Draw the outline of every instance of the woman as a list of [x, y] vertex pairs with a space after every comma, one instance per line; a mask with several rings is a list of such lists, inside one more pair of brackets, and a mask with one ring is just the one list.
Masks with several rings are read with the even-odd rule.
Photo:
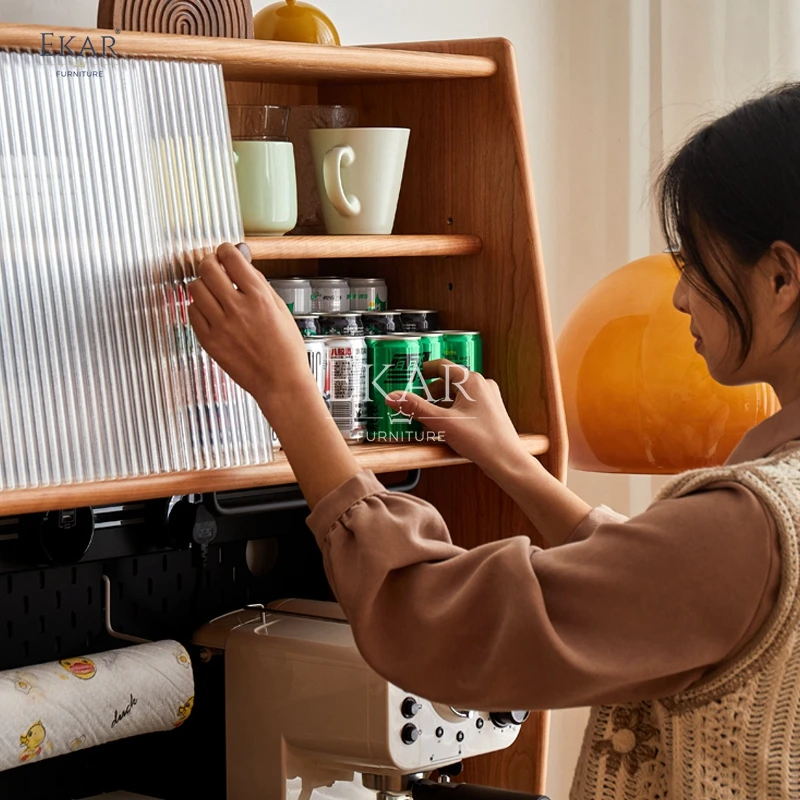
[[[393, 397], [395, 407], [420, 417], [513, 497], [552, 547], [539, 551], [524, 536], [504, 539], [467, 551], [453, 545], [441, 516], [422, 499], [387, 492], [371, 472], [360, 469], [319, 397], [299, 332], [285, 304], [231, 244], [204, 260], [191, 290], [190, 319], [203, 346], [259, 403], [278, 435], [312, 511], [307, 521], [321, 547], [330, 584], [349, 619], [362, 654], [378, 673], [409, 691], [460, 707], [537, 709], [594, 705], [571, 796], [578, 798], [784, 798], [800, 796], [800, 646], [796, 644], [800, 577], [800, 336], [800, 85], [788, 85], [740, 107], [695, 133], [668, 164], [659, 181], [660, 213], [668, 244], [681, 246], [676, 261], [682, 273], [674, 296], [716, 381], [730, 385], [765, 381], [774, 388], [783, 410], [747, 433], [724, 467], [687, 473], [670, 482], [647, 511], [629, 521], [604, 507], [592, 509], [522, 450], [495, 383], [472, 373], [450, 409], [414, 396]], [[447, 361], [425, 365], [427, 377], [444, 377]]]

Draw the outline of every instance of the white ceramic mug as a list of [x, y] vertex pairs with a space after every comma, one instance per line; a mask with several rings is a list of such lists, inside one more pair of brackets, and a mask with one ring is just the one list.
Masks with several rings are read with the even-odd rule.
[[245, 233], [255, 235], [281, 235], [293, 229], [297, 220], [297, 188], [293, 147], [291, 142], [270, 140], [234, 140], [233, 145], [235, 167], [242, 219]]
[[393, 227], [402, 179], [410, 131], [408, 128], [360, 128], [312, 129], [308, 131], [322, 207], [326, 230], [330, 234], [390, 234]]

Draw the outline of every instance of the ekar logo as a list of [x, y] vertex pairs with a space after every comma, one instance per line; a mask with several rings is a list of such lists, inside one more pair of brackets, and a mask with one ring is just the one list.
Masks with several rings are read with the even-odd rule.
[[59, 35], [56, 43], [54, 32], [44, 32], [40, 34], [42, 39], [41, 56], [56, 55], [78, 57], [96, 56], [111, 57], [119, 56], [114, 50], [116, 38], [110, 35], [102, 35], [99, 42], [86, 35], [82, 42], [76, 35], [67, 36]]

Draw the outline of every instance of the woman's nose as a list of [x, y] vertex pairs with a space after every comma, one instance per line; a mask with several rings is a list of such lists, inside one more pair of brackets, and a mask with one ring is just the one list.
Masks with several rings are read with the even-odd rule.
[[674, 306], [679, 312], [687, 314], [689, 313], [688, 299], [688, 288], [684, 273], [683, 275], [682, 273], [674, 291], [672, 301]]

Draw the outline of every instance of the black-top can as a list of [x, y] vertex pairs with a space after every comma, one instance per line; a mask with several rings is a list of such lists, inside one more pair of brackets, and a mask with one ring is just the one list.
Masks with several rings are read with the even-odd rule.
[[364, 329], [361, 312], [329, 312], [327, 313], [319, 313], [318, 318], [321, 335], [354, 336], [360, 336], [364, 334]]
[[402, 309], [396, 309], [400, 314], [401, 325], [402, 331], [411, 332], [416, 332], [435, 331], [439, 329], [439, 322], [438, 311], [434, 310]]
[[378, 335], [398, 333], [402, 331], [400, 311], [362, 311], [361, 315], [366, 336], [370, 334]]
[[319, 322], [319, 314], [313, 313], [307, 314], [294, 314], [294, 320], [304, 337], [317, 335], [321, 334]]

